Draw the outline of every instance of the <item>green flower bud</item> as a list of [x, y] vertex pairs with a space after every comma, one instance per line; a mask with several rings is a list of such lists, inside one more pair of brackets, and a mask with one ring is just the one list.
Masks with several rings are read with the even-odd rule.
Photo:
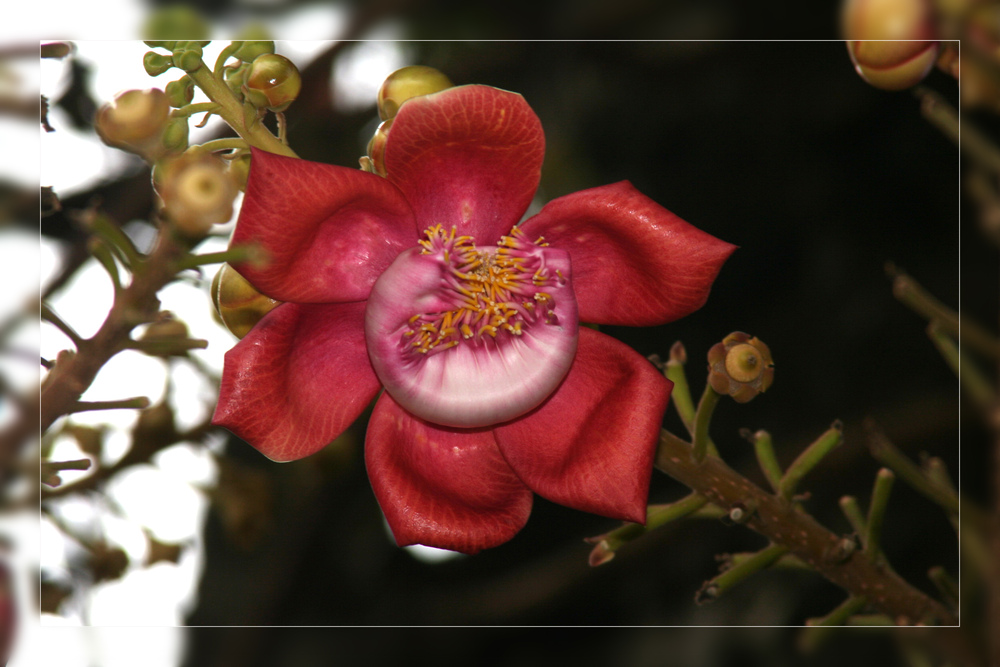
[[[156, 319], [148, 326], [138, 340], [146, 342], [152, 341], [161, 342], [168, 342], [174, 340], [186, 340], [189, 336], [189, 331], [187, 326], [182, 320], [178, 319], [169, 311], [163, 311], [158, 314]], [[172, 356], [186, 356], [186, 350], [182, 349], [169, 350], [169, 346], [164, 345], [164, 352], [157, 352], [155, 356], [167, 357]]]
[[924, 78], [937, 61], [941, 43], [934, 41], [936, 30], [930, 0], [849, 0], [845, 5], [843, 15], [843, 28], [850, 56], [858, 74], [873, 86], [887, 90], [902, 90], [913, 86]]
[[423, 66], [409, 66], [397, 70], [387, 77], [380, 88], [377, 95], [377, 102], [380, 118], [386, 120], [393, 118], [398, 112], [399, 108], [405, 101], [414, 97], [435, 93], [453, 86], [450, 80], [442, 73], [434, 68]]
[[253, 61], [244, 76], [244, 95], [256, 108], [266, 108], [275, 112], [284, 111], [297, 97], [301, 88], [301, 75], [293, 63], [285, 57], [274, 54], [263, 54]]
[[239, 190], [245, 191], [246, 186], [249, 174], [250, 164], [250, 155], [246, 154], [234, 159], [229, 160], [229, 170], [234, 182]]
[[213, 155], [192, 149], [179, 156], [163, 159], [157, 164], [153, 175], [154, 187], [162, 201], [163, 212], [179, 231], [190, 238], [199, 238], [208, 232], [213, 224], [228, 222], [233, 212], [233, 201], [237, 192], [237, 188], [223, 161]]
[[157, 76], [169, 70], [173, 65], [170, 58], [150, 50], [144, 55], [143, 64], [146, 71], [149, 76]]
[[213, 280], [211, 288], [213, 302], [219, 319], [223, 325], [239, 338], [243, 338], [266, 314], [281, 303], [258, 292], [247, 280], [228, 264], [223, 265]]
[[102, 141], [109, 145], [138, 154], [149, 159], [155, 159], [161, 149], [160, 139], [168, 121], [170, 109], [167, 97], [163, 91], [158, 89], [130, 90], [117, 95], [113, 101], [102, 106], [98, 111], [95, 118], [95, 128]]
[[367, 149], [374, 172], [381, 176], [385, 177], [387, 173], [385, 168], [384, 159], [385, 149], [389, 132], [394, 119], [390, 119], [380, 124], [369, 143]]
[[243, 42], [241, 46], [234, 52], [233, 56], [245, 62], [251, 62], [261, 55], [266, 54], [273, 54], [275, 49], [274, 41], [258, 40], [249, 40]]
[[165, 89], [170, 105], [175, 108], [180, 108], [192, 102], [194, 94], [194, 82], [186, 75], [179, 79], [168, 83]]
[[200, 49], [197, 51], [189, 49], [175, 49], [173, 59], [174, 65], [188, 72], [194, 72], [202, 68], [204, 64], [201, 58], [202, 55]]
[[242, 62], [237, 67], [229, 66], [225, 67], [223, 77], [226, 84], [233, 93], [239, 99], [243, 99], [243, 94], [242, 89], [244, 77], [246, 72], [250, 68], [250, 63]]
[[737, 402], [744, 403], [768, 389], [773, 382], [774, 374], [773, 360], [769, 348], [756, 338], [741, 332], [734, 332], [710, 349], [708, 354], [709, 370], [708, 384], [719, 394], [728, 394]]
[[188, 135], [189, 131], [188, 116], [170, 119], [164, 131], [162, 141], [165, 148], [172, 152], [180, 152], [187, 148], [188, 144]]

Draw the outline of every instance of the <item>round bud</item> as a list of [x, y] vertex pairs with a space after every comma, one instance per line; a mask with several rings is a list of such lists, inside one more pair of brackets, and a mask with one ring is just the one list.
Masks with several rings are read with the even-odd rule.
[[232, 217], [234, 200], [237, 190], [231, 175], [222, 160], [210, 154], [189, 151], [179, 156], [162, 160], [154, 171], [154, 187], [162, 199], [163, 211], [179, 231], [190, 238], [199, 238], [208, 232], [212, 225], [226, 222]]
[[[189, 331], [187, 326], [183, 321], [178, 319], [169, 311], [160, 312], [155, 321], [151, 323], [140, 337], [140, 341], [150, 341], [167, 342], [173, 340], [186, 340], [189, 336]], [[172, 356], [186, 356], [186, 350], [170, 350], [168, 346], [164, 346], [163, 351], [155, 353], [155, 356], [167, 357]]]
[[170, 120], [165, 128], [162, 141], [163, 145], [168, 151], [175, 152], [179, 152], [185, 150], [188, 145], [188, 134], [189, 130], [188, 121], [188, 117], [178, 117]]
[[160, 147], [160, 138], [169, 119], [170, 107], [167, 97], [163, 91], [158, 89], [131, 90], [118, 94], [113, 101], [102, 106], [98, 111], [95, 118], [95, 129], [104, 143], [153, 159]]
[[152, 51], [148, 51], [144, 56], [143, 61], [143, 65], [146, 71], [149, 76], [157, 76], [169, 70], [172, 66], [172, 62], [170, 58], [161, 54]]
[[246, 186], [249, 174], [250, 164], [251, 159], [249, 153], [239, 157], [229, 160], [229, 171], [234, 182], [240, 191], [245, 191]]
[[194, 72], [202, 68], [204, 64], [201, 58], [202, 55], [200, 50], [192, 50], [188, 49], [180, 50], [175, 49], [173, 59], [176, 66], [182, 69], [186, 72]]
[[175, 108], [180, 108], [192, 102], [194, 94], [194, 83], [191, 78], [185, 75], [179, 79], [168, 83], [165, 89], [170, 105]]
[[393, 118], [398, 112], [399, 108], [405, 101], [414, 97], [435, 93], [453, 86], [450, 80], [438, 70], [430, 67], [422, 66], [409, 66], [396, 70], [387, 77], [380, 88], [377, 95], [377, 102], [380, 118], [385, 121]]
[[385, 149], [389, 132], [394, 119], [390, 118], [380, 124], [369, 143], [367, 150], [374, 172], [381, 176], [385, 177], [387, 173], [385, 167], [384, 161]]
[[734, 332], [712, 347], [708, 352], [709, 372], [708, 382], [717, 393], [730, 395], [734, 400], [741, 403], [749, 401], [758, 394], [767, 390], [773, 382], [774, 373], [773, 362], [769, 348], [756, 338], [741, 332]]
[[873, 86], [887, 90], [901, 90], [913, 86], [924, 78], [936, 62], [941, 43], [935, 40], [936, 30], [930, 0], [848, 0], [843, 11], [843, 30], [850, 56], [858, 74]]
[[223, 265], [213, 280], [211, 288], [213, 301], [219, 318], [229, 331], [239, 338], [243, 338], [267, 313], [281, 303], [258, 292], [247, 280], [228, 264]]
[[246, 97], [256, 108], [266, 108], [275, 112], [284, 111], [297, 97], [301, 88], [301, 76], [295, 65], [285, 57], [275, 54], [263, 54], [254, 60], [244, 74], [244, 92]]
[[[155, 40], [166, 38], [189, 37], [207, 37], [210, 31], [210, 27], [197, 10], [190, 6], [177, 4], [156, 11], [150, 14], [144, 23], [142, 31], [143, 36]], [[151, 43], [147, 41], [148, 46], [161, 46], [165, 48], [173, 48], [178, 42], [161, 41]]]

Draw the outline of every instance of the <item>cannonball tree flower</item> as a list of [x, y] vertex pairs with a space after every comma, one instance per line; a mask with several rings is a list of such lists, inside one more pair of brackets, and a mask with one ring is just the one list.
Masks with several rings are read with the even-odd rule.
[[372, 487], [398, 545], [421, 544], [471, 553], [506, 542], [527, 523], [534, 493], [563, 505], [613, 518], [644, 523], [653, 459], [671, 385], [647, 360], [619, 341], [578, 323], [648, 326], [668, 322], [700, 308], [732, 246], [691, 226], [623, 181], [554, 199], [536, 215], [519, 224], [538, 187], [545, 140], [539, 119], [520, 95], [474, 84], [411, 99], [401, 106], [385, 145], [385, 176], [254, 151], [244, 202], [232, 244], [257, 242], [272, 258], [264, 266], [236, 265], [258, 291], [282, 303], [268, 313], [227, 355], [214, 423], [224, 426], [276, 462], [306, 457], [332, 442], [378, 396], [368, 424], [364, 455]]

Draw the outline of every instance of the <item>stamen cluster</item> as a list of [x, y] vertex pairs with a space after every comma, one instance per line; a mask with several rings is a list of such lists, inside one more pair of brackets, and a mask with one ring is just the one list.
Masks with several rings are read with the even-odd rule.
[[465, 341], [475, 344], [485, 344], [504, 332], [512, 336], [521, 336], [526, 329], [540, 320], [546, 324], [557, 324], [554, 296], [540, 289], [552, 285], [563, 285], [567, 282], [560, 269], [550, 272], [539, 249], [548, 245], [542, 237], [531, 243], [517, 226], [507, 236], [501, 237], [496, 248], [477, 249], [471, 236], [458, 236], [454, 227], [447, 233], [440, 224], [425, 230], [426, 239], [419, 241], [424, 255], [439, 255], [448, 267], [443, 279], [453, 295], [453, 308], [444, 312], [416, 314], [408, 320], [409, 327], [403, 334], [403, 344], [414, 353], [427, 355], [450, 349]]

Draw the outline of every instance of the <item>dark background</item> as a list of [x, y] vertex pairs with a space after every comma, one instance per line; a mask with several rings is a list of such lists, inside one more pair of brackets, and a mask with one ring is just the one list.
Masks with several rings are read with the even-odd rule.
[[[784, 466], [837, 418], [845, 423], [845, 443], [804, 481], [810, 513], [834, 531], [850, 532], [836, 504], [842, 494], [857, 494], [865, 507], [878, 466], [864, 446], [860, 422], [870, 416], [914, 459], [923, 451], [942, 458], [957, 475], [959, 435], [965, 461], [985, 461], [985, 433], [959, 397], [959, 385], [924, 333], [925, 322], [894, 299], [883, 265], [892, 260], [952, 308], [958, 306], [961, 262], [963, 311], [993, 328], [996, 299], [995, 249], [982, 241], [971, 219], [959, 226], [960, 168], [958, 149], [923, 118], [914, 95], [873, 90], [854, 73], [842, 42], [428, 42], [416, 43], [413, 63], [438, 67], [457, 84], [484, 83], [523, 93], [546, 130], [547, 153], [539, 196], [542, 200], [623, 179], [698, 227], [741, 247], [725, 266], [704, 309], [676, 323], [650, 329], [603, 328], [644, 354], [665, 354], [677, 339], [689, 350], [688, 376], [696, 398], [704, 385], [706, 351], [732, 330], [751, 332], [771, 346], [777, 368], [774, 387], [748, 405], [721, 402], [710, 431], [728, 463], [763, 485], [741, 427], [770, 430]], [[206, 526], [207, 561], [197, 606], [186, 619], [191, 625], [326, 626], [693, 626], [798, 625], [839, 605], [845, 593], [814, 574], [765, 571], [708, 606], [693, 603], [700, 584], [717, 573], [716, 554], [761, 549], [764, 539], [745, 529], [711, 522], [681, 522], [623, 548], [610, 564], [590, 569], [584, 540], [619, 524], [536, 499], [529, 525], [509, 543], [479, 555], [429, 565], [391, 543], [364, 473], [362, 422], [326, 452], [295, 464], [273, 464], [239, 440], [228, 443], [230, 485], [249, 485], [258, 509], [238, 527], [213, 510]], [[865, 664], [897, 664], [885, 635], [857, 632], [806, 658], [796, 650], [797, 630], [574, 630], [558, 651], [550, 642], [555, 630], [398, 630], [386, 636], [370, 628], [313, 633], [290, 629], [235, 633], [193, 632], [187, 665], [308, 665], [402, 661], [420, 652], [452, 664], [530, 665], [583, 659], [622, 664], [831, 664], [863, 655]], [[927, 568], [940, 564], [957, 573], [957, 542], [943, 512], [897, 480], [886, 519], [885, 551], [900, 575], [930, 593]], [[355, 166], [375, 125], [375, 108], [352, 116], [335, 112], [326, 92], [304, 95], [288, 112], [290, 144], [306, 159]], [[701, 10], [666, 9], [648, 22], [635, 22], [628, 2], [621, 3], [632, 36], [664, 36], [682, 17], [710, 37], [732, 37], [744, 11], [709, 2]], [[686, 488], [655, 471], [649, 502], [667, 502], [685, 495]], [[961, 487], [975, 499], [986, 496], [985, 470], [977, 463], [964, 468]], [[957, 82], [935, 71], [925, 83], [955, 103]], [[305, 67], [306, 90], [320, 90], [327, 80], [321, 66]], [[473, 9], [433, 17], [476, 25]], [[412, 17], [412, 35], [425, 36], [432, 17]], [[671, 408], [665, 424], [677, 433], [684, 432]], [[482, 29], [487, 35], [506, 36], [502, 22]], [[620, 24], [608, 17], [603, 34], [614, 34]], [[823, 24], [835, 36], [835, 12]]]

